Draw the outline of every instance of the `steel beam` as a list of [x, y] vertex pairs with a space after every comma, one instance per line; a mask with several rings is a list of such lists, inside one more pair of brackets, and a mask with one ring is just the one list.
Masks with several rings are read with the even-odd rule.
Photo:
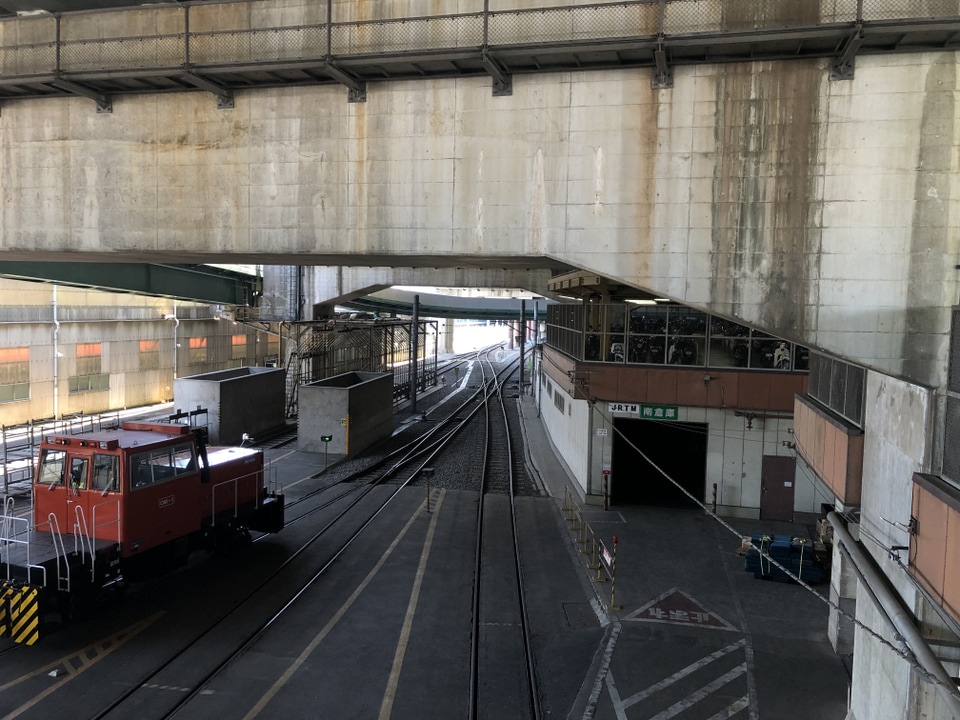
[[51, 84], [55, 87], [68, 93], [89, 98], [96, 102], [98, 113], [112, 113], [112, 102], [109, 96], [80, 84], [60, 78], [56, 78]]
[[339, 68], [330, 61], [321, 69], [330, 77], [348, 88], [348, 102], [354, 103], [366, 101], [366, 86], [364, 81], [359, 80], [355, 77]]
[[830, 79], [833, 80], [852, 80], [854, 76], [856, 54], [863, 43], [864, 38], [862, 29], [859, 25], [852, 34], [846, 40], [840, 54], [832, 61]]
[[51, 283], [68, 286], [137, 294], [237, 306], [255, 305], [260, 293], [259, 278], [214, 268], [131, 263], [67, 262], [0, 262], [0, 276], [13, 279]]
[[484, 50], [482, 54], [481, 62], [483, 66], [493, 79], [493, 96], [498, 97], [512, 95], [512, 76], [502, 69], [499, 63]]
[[234, 99], [233, 92], [224, 86], [209, 79], [191, 72], [187, 72], [180, 76], [184, 81], [195, 87], [205, 90], [214, 94], [217, 98], [217, 105], [218, 109], [234, 109]]
[[652, 81], [652, 85], [654, 89], [669, 89], [673, 87], [674, 81], [672, 69], [668, 64], [666, 50], [665, 46], [662, 40], [658, 42], [654, 52], [655, 70]]

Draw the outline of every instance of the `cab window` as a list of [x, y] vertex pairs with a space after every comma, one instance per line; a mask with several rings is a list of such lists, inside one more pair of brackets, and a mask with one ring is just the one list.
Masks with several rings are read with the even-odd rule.
[[42, 453], [37, 479], [37, 484], [44, 484], [50, 486], [63, 485], [66, 465], [66, 455], [65, 451], [56, 449], [46, 449]]
[[85, 490], [87, 487], [89, 458], [75, 458], [71, 458], [70, 467], [70, 476], [71, 488], [78, 490]]
[[113, 455], [95, 454], [93, 464], [93, 476], [92, 489], [104, 492], [115, 492], [119, 491], [118, 477], [119, 477], [119, 457]]
[[196, 472], [196, 463], [193, 443], [181, 443], [176, 445], [157, 448], [132, 455], [130, 459], [130, 485], [133, 490], [168, 481]]

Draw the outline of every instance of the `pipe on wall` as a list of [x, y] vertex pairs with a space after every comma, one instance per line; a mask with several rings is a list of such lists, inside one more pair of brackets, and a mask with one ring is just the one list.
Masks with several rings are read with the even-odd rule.
[[894, 629], [903, 639], [919, 665], [937, 680], [934, 686], [953, 716], [960, 719], [960, 697], [956, 690], [950, 691], [956, 686], [915, 625], [913, 616], [906, 609], [886, 578], [877, 568], [873, 560], [850, 535], [843, 520], [834, 512], [829, 512], [826, 517], [835, 530], [835, 538], [841, 542], [857, 573], [869, 587], [869, 594], [878, 603], [881, 614], [888, 618]]

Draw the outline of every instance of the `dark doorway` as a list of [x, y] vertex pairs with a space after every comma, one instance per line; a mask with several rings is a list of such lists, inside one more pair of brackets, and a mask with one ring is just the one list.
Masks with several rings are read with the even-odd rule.
[[[677, 507], [695, 507], [694, 503], [649, 463], [654, 463], [697, 499], [703, 501], [705, 497], [706, 477], [706, 461], [708, 425], [699, 423], [663, 422], [648, 420], [615, 419], [612, 464], [611, 504], [641, 504]], [[637, 450], [641, 451], [650, 461], [645, 459]]]

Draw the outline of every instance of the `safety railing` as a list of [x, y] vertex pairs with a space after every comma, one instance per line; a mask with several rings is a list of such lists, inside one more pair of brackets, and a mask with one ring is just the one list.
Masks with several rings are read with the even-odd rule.
[[564, 488], [564, 497], [562, 509], [565, 519], [571, 531], [575, 536], [575, 541], [580, 553], [587, 558], [586, 568], [596, 575], [591, 578], [594, 583], [610, 582], [610, 600], [608, 606], [608, 610], [617, 610], [621, 607], [615, 603], [616, 566], [617, 537], [613, 535], [611, 547], [607, 546], [596, 534], [584, 517], [581, 509], [574, 501], [568, 488]]
[[[33, 573], [36, 572], [42, 577], [41, 586], [46, 586], [46, 567], [31, 563], [31, 551], [29, 519], [5, 514], [0, 522], [0, 567], [3, 571], [3, 579], [9, 581], [13, 579], [13, 568], [15, 564], [24, 569], [27, 575], [26, 584], [34, 585]], [[13, 552], [18, 548], [22, 548], [24, 561], [14, 563]], [[9, 500], [4, 502], [5, 513], [13, 510]]]
[[960, 17], [959, 0], [839, 0], [829, 3], [804, 3], [788, 0], [644, 0], [496, 11], [481, 9], [475, 12], [446, 15], [346, 20], [335, 19], [333, 4], [301, 12], [301, 22], [273, 24], [290, 13], [272, 12], [257, 0], [258, 11], [245, 10], [240, 2], [108, 9], [92, 13], [73, 13], [6, 19], [0, 25], [0, 78], [67, 73], [129, 71], [249, 63], [321, 61], [410, 53], [435, 54], [439, 52], [632, 40], [668, 40], [674, 36], [688, 41], [700, 35], [814, 30], [876, 23], [924, 23]]
[[[253, 508], [260, 509], [264, 496], [260, 491], [261, 487], [265, 487], [265, 497], [275, 497], [282, 494], [282, 487], [277, 477], [277, 468], [273, 466], [214, 484], [211, 490], [213, 512], [211, 520], [211, 526], [216, 527], [217, 516], [232, 512], [232, 518], [239, 517], [241, 483], [253, 483], [254, 488], [253, 499]], [[224, 501], [224, 497], [232, 494], [232, 500]]]

